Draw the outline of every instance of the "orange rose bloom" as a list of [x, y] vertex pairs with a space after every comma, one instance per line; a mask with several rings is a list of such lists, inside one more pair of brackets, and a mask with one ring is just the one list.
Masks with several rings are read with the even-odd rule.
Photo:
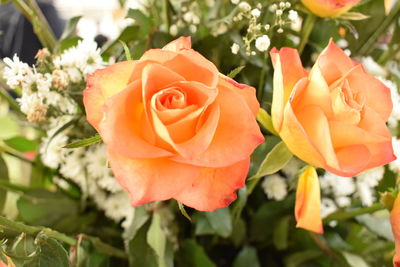
[[391, 212], [390, 221], [391, 219], [392, 230], [395, 238], [396, 252], [396, 253], [393, 259], [393, 266], [396, 267], [400, 267], [400, 193], [399, 193], [395, 200], [392, 211]]
[[182, 37], [167, 45], [162, 49], [150, 49], [139, 60], [120, 62], [101, 70], [88, 77], [87, 87], [84, 92], [84, 103], [88, 120], [98, 131], [107, 147], [110, 164], [117, 180], [129, 192], [133, 206], [153, 201], [159, 201], [173, 198], [186, 205], [198, 210], [209, 211], [228, 206], [236, 197], [235, 190], [244, 186], [244, 182], [249, 168], [250, 154], [264, 139], [255, 119], [259, 106], [255, 94], [255, 89], [246, 85], [239, 84], [218, 72], [217, 68], [209, 61], [191, 48], [190, 37]]
[[342, 14], [350, 9], [359, 2], [361, 1], [359, 0], [301, 0], [304, 5], [313, 13], [318, 16], [323, 17], [334, 17], [338, 16]]
[[279, 51], [275, 49], [271, 50], [271, 55], [275, 70], [274, 77], [274, 87], [272, 109], [272, 118], [274, 127], [293, 154], [314, 166], [323, 168], [336, 175], [349, 177], [354, 176], [368, 169], [387, 164], [395, 159], [392, 147], [391, 134], [386, 126], [386, 122], [392, 110], [390, 89], [378, 80], [367, 73], [362, 65], [353, 61], [339, 48], [331, 41], [328, 46], [321, 54], [308, 74], [302, 66], [297, 50], [289, 48], [283, 48]]

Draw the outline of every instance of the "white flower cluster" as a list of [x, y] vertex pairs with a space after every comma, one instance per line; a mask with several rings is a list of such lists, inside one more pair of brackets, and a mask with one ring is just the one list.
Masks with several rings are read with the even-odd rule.
[[375, 188], [383, 177], [384, 173], [384, 167], [379, 167], [365, 171], [354, 178], [344, 177], [337, 176], [331, 173], [327, 172], [322, 176], [320, 178], [320, 183], [322, 194], [321, 216], [325, 217], [332, 212], [340, 208], [345, 207], [350, 205], [353, 197], [358, 197], [364, 206], [369, 206], [373, 204], [376, 199], [376, 192]]
[[[187, 27], [191, 33], [196, 33], [198, 27], [201, 23], [201, 13], [202, 15], [201, 9], [199, 5], [196, 1], [194, 1], [188, 5], [185, 5], [185, 3], [178, 2], [179, 8], [182, 12], [172, 17], [175, 22], [170, 27], [168, 30], [170, 34], [174, 36], [178, 35], [179, 31]], [[210, 8], [214, 6], [216, 0], [206, 0], [206, 5]]]
[[[31, 67], [28, 64], [21, 62], [16, 54], [13, 59], [7, 58], [4, 59], [6, 66], [2, 75], [6, 80], [7, 85], [14, 89], [21, 88], [21, 96], [16, 100], [20, 103], [21, 111], [27, 115], [27, 119], [32, 122], [38, 122], [45, 121], [49, 116], [48, 111], [51, 106], [63, 114], [72, 114], [76, 112], [77, 107], [75, 103], [63, 90], [67, 87], [70, 82], [75, 83], [80, 82], [85, 80], [86, 75], [91, 73], [95, 70], [104, 66], [97, 44], [93, 41], [85, 40], [79, 42], [77, 46], [69, 49], [53, 59], [54, 66], [50, 66], [55, 69], [50, 73], [48, 72], [40, 73], [35, 66]], [[45, 57], [50, 57], [50, 54], [45, 49], [38, 52], [38, 63], [43, 63]]]
[[[58, 129], [68, 121], [68, 116], [64, 116], [57, 119], [51, 119], [47, 136], [43, 140], [40, 150], [40, 154], [45, 165], [54, 169], [59, 169], [59, 173], [65, 178], [69, 179], [76, 183], [81, 189], [83, 195], [91, 198], [101, 210], [105, 212], [106, 216], [112, 219], [116, 222], [122, 222], [123, 228], [129, 227], [131, 218], [133, 214], [133, 208], [130, 203], [129, 196], [127, 192], [123, 190], [113, 176], [111, 170], [108, 166], [107, 153], [104, 145], [95, 145], [88, 148], [66, 149], [62, 148], [68, 143], [69, 138], [68, 136], [69, 132], [65, 131], [52, 137]], [[61, 179], [54, 180], [59, 183], [65, 182]]]
[[275, 175], [270, 175], [265, 177], [262, 183], [262, 187], [265, 193], [268, 197], [268, 198], [273, 199], [278, 201], [282, 200], [286, 197], [288, 192], [286, 179], [278, 174], [273, 174]]

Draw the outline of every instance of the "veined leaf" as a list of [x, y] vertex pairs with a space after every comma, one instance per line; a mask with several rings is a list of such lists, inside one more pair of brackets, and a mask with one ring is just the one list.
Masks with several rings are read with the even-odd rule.
[[75, 148], [84, 147], [99, 143], [103, 140], [101, 138], [97, 133], [95, 136], [85, 139], [74, 142], [67, 145], [62, 148]]

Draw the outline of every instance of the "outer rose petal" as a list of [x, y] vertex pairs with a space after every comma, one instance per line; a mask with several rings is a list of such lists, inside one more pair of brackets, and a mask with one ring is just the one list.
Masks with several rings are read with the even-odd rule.
[[137, 61], [124, 61], [112, 65], [104, 69], [96, 70], [94, 74], [88, 76], [87, 87], [83, 92], [83, 101], [85, 108], [88, 122], [97, 129], [99, 123], [103, 117], [103, 112], [102, 107], [106, 99], [118, 92], [124, 89], [127, 85], [133, 69]]
[[183, 37], [183, 36], [169, 43], [162, 48], [163, 50], [167, 50], [177, 52], [183, 49], [191, 49], [191, 37]]
[[304, 171], [299, 178], [298, 185], [296, 193], [295, 214], [296, 219], [297, 223], [296, 227], [303, 228], [322, 235], [323, 231], [322, 220], [320, 214], [320, 188], [319, 183], [318, 176], [314, 167], [308, 166]]
[[173, 162], [166, 158], [146, 159], [133, 159], [127, 158], [109, 149], [108, 152], [110, 163], [116, 178], [121, 185], [129, 192], [132, 205], [136, 206], [150, 202], [170, 199], [192, 185], [199, 178], [200, 168], [195, 166]]
[[224, 75], [220, 74], [220, 78], [221, 77], [230, 83], [236, 88], [237, 88], [237, 93], [239, 93], [244, 99], [247, 103], [249, 107], [252, 111], [255, 117], [257, 116], [259, 109], [260, 106], [258, 101], [256, 97], [255, 98], [256, 92], [255, 88], [252, 87], [245, 84], [241, 84], [230, 78]]
[[283, 47], [279, 52], [277, 49], [273, 48], [270, 53], [274, 67], [274, 77], [273, 84], [274, 88], [273, 93], [272, 112], [272, 119], [275, 130], [278, 132], [280, 131], [282, 124], [284, 108], [295, 85], [299, 80], [307, 75], [307, 74], [303, 67], [299, 56], [297, 50], [290, 48]]
[[185, 205], [201, 211], [211, 211], [216, 209], [225, 207], [236, 199], [236, 195], [235, 190], [243, 187], [245, 182], [250, 163], [250, 159], [246, 159], [230, 166], [219, 168], [202, 168], [199, 177], [193, 181], [192, 185], [184, 190], [174, 198]]
[[314, 65], [319, 67], [328, 85], [330, 85], [334, 82], [339, 79], [352, 69], [356, 64], [345, 54], [343, 50], [338, 47], [331, 39], [327, 47], [323, 51], [318, 58]]
[[361, 0], [302, 0], [302, 3], [315, 14], [321, 17], [336, 17], [350, 9], [360, 1]]
[[392, 227], [392, 229], [395, 239], [396, 252], [394, 257], [393, 260], [393, 266], [396, 267], [400, 267], [400, 193], [399, 193], [396, 198], [391, 212], [390, 219]]
[[220, 119], [213, 139], [207, 150], [200, 154], [194, 155], [194, 158], [186, 158], [179, 156], [172, 158], [177, 161], [200, 166], [215, 167], [224, 167], [248, 158], [255, 148], [265, 140], [252, 112], [241, 95], [237, 93], [237, 89], [230, 83], [221, 78], [218, 85], [219, 93], [214, 103], [219, 106], [220, 112]]

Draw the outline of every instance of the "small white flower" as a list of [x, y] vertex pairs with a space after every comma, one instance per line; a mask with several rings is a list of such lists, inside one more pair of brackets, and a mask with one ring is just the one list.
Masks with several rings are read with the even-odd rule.
[[364, 206], [368, 206], [372, 205], [375, 200], [375, 194], [374, 196], [375, 191], [365, 183], [357, 183], [357, 191], [361, 201]]
[[280, 8], [282, 8], [286, 7], [286, 3], [284, 2], [280, 2], [279, 5]]
[[395, 160], [390, 163], [389, 162], [389, 167], [392, 171], [397, 172], [399, 172], [400, 170], [400, 140], [395, 137], [392, 137], [392, 144], [395, 156], [396, 156], [396, 160]]
[[194, 25], [190, 25], [189, 28], [190, 32], [192, 33], [196, 33], [197, 29], [198, 28]]
[[295, 177], [300, 169], [301, 168], [304, 166], [304, 163], [295, 157], [292, 157], [292, 158], [285, 166], [282, 170], [283, 173], [290, 179], [296, 178]]
[[238, 6], [241, 10], [245, 12], [249, 12], [251, 9], [250, 3], [249, 5], [247, 2], [243, 1], [244, 2], [240, 2], [240, 4]]
[[104, 145], [96, 145], [98, 146], [94, 146], [90, 147], [86, 154], [85, 159], [86, 157], [86, 165], [88, 172], [89, 175], [95, 178], [101, 178], [109, 175], [110, 170], [108, 167], [108, 159], [106, 149]]
[[351, 50], [347, 49], [345, 49], [344, 52], [347, 56], [351, 56]]
[[341, 48], [344, 49], [344, 48], [348, 47], [348, 41], [342, 38], [340, 39], [335, 43]]
[[206, 5], [209, 7], [213, 7], [215, 4], [215, 0], [206, 0]]
[[335, 197], [346, 196], [348, 196], [354, 193], [356, 189], [355, 186], [354, 180], [353, 178], [345, 177], [341, 177], [331, 173], [327, 172], [321, 177], [320, 178], [320, 185], [325, 194], [326, 193], [332, 192], [333, 193]]
[[383, 79], [381, 78], [377, 78], [386, 86], [390, 89], [393, 106], [391, 114], [388, 120], [388, 125], [393, 128], [396, 128], [400, 119], [400, 96], [396, 84], [388, 80]]
[[270, 24], [266, 24], [264, 27], [264, 28], [267, 32], [270, 28]]
[[339, 207], [346, 207], [350, 205], [351, 203], [351, 198], [347, 196], [338, 196], [340, 197], [336, 197], [335, 200]]
[[280, 28], [276, 31], [279, 33], [283, 33], [283, 29], [281, 28]]
[[256, 48], [260, 51], [262, 52], [267, 51], [270, 45], [270, 39], [267, 35], [263, 35], [263, 36], [257, 38], [255, 44]]
[[28, 74], [32, 72], [31, 69], [28, 64], [24, 63], [25, 62], [20, 61], [19, 57], [15, 54], [12, 59], [8, 58], [4, 58], [3, 60], [6, 65], [5, 70], [4, 68], [3, 76], [6, 80], [7, 85], [11, 87], [12, 88], [16, 88], [20, 86], [24, 79]]
[[176, 36], [177, 35], [179, 30], [177, 25], [176, 24], [172, 24], [169, 30], [169, 31], [172, 36]]
[[334, 212], [338, 209], [335, 203], [332, 199], [324, 197], [324, 198], [321, 199], [321, 209], [320, 213], [322, 218], [325, 218], [330, 214]]
[[231, 3], [237, 5], [238, 4], [240, 0], [231, 0]]
[[231, 47], [231, 51], [233, 54], [237, 54], [239, 52], [240, 48], [240, 47], [237, 43], [233, 43]]
[[290, 2], [286, 2], [285, 5], [286, 8], [290, 8], [291, 7], [291, 3]]
[[255, 17], [256, 18], [257, 18], [261, 15], [261, 11], [258, 9], [256, 8], [251, 11], [251, 15]]
[[288, 17], [290, 21], [291, 20], [292, 21], [296, 21], [298, 19], [298, 15], [297, 11], [291, 10], [290, 9]]
[[283, 200], [287, 195], [287, 184], [285, 179], [279, 175], [275, 174], [276, 175], [271, 175], [266, 177], [262, 183], [262, 189], [263, 187], [265, 193], [268, 197], [269, 198], [274, 199], [278, 201]]
[[42, 142], [42, 145], [40, 149], [40, 153], [43, 163], [47, 166], [51, 168], [57, 168], [62, 161], [63, 159], [64, 146], [67, 145], [68, 137], [63, 133], [61, 133], [57, 135], [51, 140], [50, 141], [51, 135], [45, 137]]
[[284, 12], [280, 9], [278, 9], [277, 11], [276, 9], [276, 14], [277, 16], [281, 16], [283, 13]]
[[269, 8], [270, 13], [271, 12], [275, 12], [277, 9], [278, 8], [276, 4], [272, 4]]
[[376, 187], [381, 179], [383, 178], [384, 172], [384, 167], [380, 166], [380, 167], [375, 168], [365, 171], [357, 176], [357, 183], [364, 183], [368, 185], [370, 187]]

